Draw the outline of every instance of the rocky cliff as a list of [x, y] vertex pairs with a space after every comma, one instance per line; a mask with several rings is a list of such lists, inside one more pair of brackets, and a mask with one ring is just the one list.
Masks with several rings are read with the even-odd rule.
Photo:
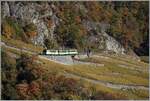
[[[58, 31], [56, 31], [58, 27], [62, 27], [60, 23], [64, 21], [63, 20], [59, 15], [58, 9], [62, 9], [58, 6], [60, 5], [55, 5], [55, 3], [49, 2], [2, 2], [2, 19], [5, 19], [5, 17], [12, 17], [16, 19], [22, 27], [24, 27], [29, 24], [32, 23], [35, 25], [37, 30], [36, 29], [37, 34], [33, 37], [32, 36], [31, 40], [33, 44], [45, 46], [45, 39], [48, 39], [52, 41], [58, 41], [56, 37], [60, 35], [61, 34], [56, 32]], [[107, 29], [109, 29], [110, 25], [108, 22], [104, 21], [95, 21], [87, 20], [87, 19], [83, 17], [80, 22], [80, 25], [82, 25], [88, 34], [84, 35], [85, 36], [86, 44], [92, 45], [90, 46], [93, 48], [98, 49], [104, 51], [111, 51], [116, 53], [123, 54], [127, 51], [126, 50], [123, 45], [114, 38], [107, 33]], [[82, 4], [78, 3], [75, 5], [76, 9], [80, 9], [80, 10], [84, 11], [85, 15], [87, 12], [91, 12]], [[62, 3], [62, 5], [66, 5], [64, 4]], [[83, 32], [82, 32], [83, 34], [85, 33]]]
[[[10, 16], [14, 17], [21, 22], [21, 25], [24, 26], [28, 24], [33, 23], [36, 25], [37, 29], [37, 34], [38, 32], [37, 36], [36, 36], [32, 38], [32, 42], [35, 44], [42, 45], [44, 45], [44, 37], [47, 37], [53, 39], [53, 33], [55, 29], [56, 25], [57, 23], [58, 25], [58, 19], [54, 13], [53, 12], [51, 8], [52, 8], [50, 4], [49, 6], [46, 2], [44, 5], [42, 5], [35, 3], [25, 3], [25, 4], [22, 2], [4, 2], [4, 4], [2, 6], [2, 18], [5, 18], [6, 16]], [[49, 28], [48, 28], [46, 20], [45, 22], [44, 19], [45, 18], [48, 17], [52, 20], [53, 25]], [[42, 11], [40, 10], [45, 9]]]

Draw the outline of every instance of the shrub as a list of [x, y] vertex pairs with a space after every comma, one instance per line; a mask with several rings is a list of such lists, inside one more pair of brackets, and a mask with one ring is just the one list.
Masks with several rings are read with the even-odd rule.
[[99, 92], [94, 93], [96, 94], [92, 96], [91, 99], [98, 100], [110, 100], [114, 99], [115, 100], [119, 100], [123, 99], [126, 100], [126, 98], [122, 95], [118, 93], [112, 94], [113, 93], [103, 92], [97, 91]]
[[24, 27], [24, 30], [26, 34], [29, 38], [32, 38], [36, 36], [37, 34], [37, 28], [35, 24], [33, 23], [31, 23], [27, 25]]
[[28, 84], [24, 82], [24, 83], [17, 84], [16, 86], [17, 92], [19, 96], [20, 99], [28, 99], [29, 98], [28, 93], [29, 85]]
[[54, 40], [53, 40], [46, 38], [44, 41], [44, 45], [45, 45], [47, 49], [54, 49], [58, 47], [57, 44], [58, 43]]
[[2, 31], [3, 35], [7, 37], [8, 38], [23, 39], [24, 37], [24, 32], [22, 26], [17, 22], [15, 18], [10, 17], [6, 17], [3, 22], [2, 25]]
[[10, 39], [13, 35], [14, 33], [15, 35], [15, 31], [12, 26], [11, 26], [6, 22], [5, 21], [2, 25], [2, 33], [5, 37], [6, 35], [6, 38]]
[[1, 88], [2, 92], [2, 99], [10, 100], [11, 99], [18, 99], [18, 97], [16, 89], [15, 90], [14, 86], [16, 82], [15, 83], [16, 76], [15, 63], [16, 63], [14, 59], [11, 57], [10, 58], [10, 54], [4, 50], [2, 48], [1, 59], [2, 59], [1, 64], [2, 72], [1, 79], [2, 85], [1, 83], [2, 90]]
[[3, 82], [1, 87], [2, 93], [1, 94], [3, 95], [1, 97], [3, 98], [1, 99], [10, 100], [12, 99], [17, 100], [19, 96], [17, 93], [17, 90], [13, 87], [15, 86], [11, 84], [13, 83], [3, 84]]

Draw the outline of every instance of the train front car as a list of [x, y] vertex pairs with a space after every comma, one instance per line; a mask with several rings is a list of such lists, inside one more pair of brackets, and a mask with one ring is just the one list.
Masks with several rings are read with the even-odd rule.
[[58, 50], [47, 50], [47, 53], [45, 54], [49, 55], [54, 56], [58, 55]]

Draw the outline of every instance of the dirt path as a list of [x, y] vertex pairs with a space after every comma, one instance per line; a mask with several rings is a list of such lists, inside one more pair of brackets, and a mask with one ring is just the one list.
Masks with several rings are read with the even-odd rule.
[[91, 62], [84, 62], [77, 59], [72, 60], [74, 61], [74, 64], [80, 64], [91, 65], [95, 67], [99, 66], [100, 67], [104, 67], [104, 64], [95, 63]]
[[71, 77], [78, 78], [84, 80], [85, 80], [94, 84], [98, 84], [106, 86], [110, 88], [119, 89], [123, 89], [121, 90], [126, 89], [138, 89], [149, 90], [149, 88], [144, 86], [138, 85], [132, 85], [118, 84], [108, 82], [101, 80], [95, 80], [84, 77], [77, 75], [69, 73], [64, 73], [66, 74], [62, 74], [65, 75], [67, 77]]
[[58, 63], [64, 65], [71, 65], [69, 64], [57, 61], [53, 59], [40, 55], [37, 57], [44, 59]]

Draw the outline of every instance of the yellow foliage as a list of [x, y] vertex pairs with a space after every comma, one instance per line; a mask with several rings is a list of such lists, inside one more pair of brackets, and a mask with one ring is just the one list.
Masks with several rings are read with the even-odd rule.
[[92, 2], [89, 4], [88, 2], [86, 5], [90, 12], [88, 12], [88, 15], [91, 16], [92, 20], [97, 21], [98, 21], [102, 18], [100, 16], [102, 13], [102, 9], [101, 5], [97, 2]]
[[11, 38], [12, 36], [15, 32], [15, 31], [12, 26], [11, 27], [8, 23], [4, 23], [2, 27], [3, 27], [3, 33], [7, 38]]
[[87, 34], [87, 30], [83, 27], [81, 27], [80, 30], [79, 35], [82, 36], [86, 35]]
[[37, 35], [37, 32], [35, 31], [31, 31], [26, 33], [29, 38], [32, 38]]

